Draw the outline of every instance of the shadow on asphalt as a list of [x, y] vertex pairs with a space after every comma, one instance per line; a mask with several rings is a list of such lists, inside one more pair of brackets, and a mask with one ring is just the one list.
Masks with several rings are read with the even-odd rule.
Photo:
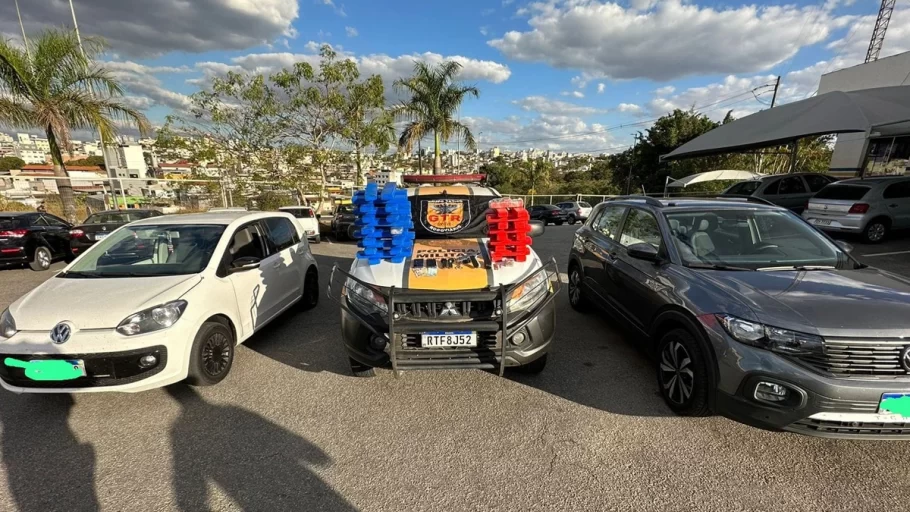
[[90, 445], [80, 443], [68, 426], [68, 418], [74, 403], [72, 395], [15, 395], [6, 393], [0, 412], [0, 423], [2, 427], [2, 458], [13, 500], [21, 512], [44, 512], [58, 510], [86, 511], [97, 510], [99, 506], [94, 485], [95, 452]]
[[[313, 468], [328, 467], [332, 462], [331, 458], [314, 444], [259, 415], [239, 407], [213, 404], [206, 401], [193, 389], [180, 383], [165, 389], [180, 405], [182, 411], [169, 430], [173, 457], [173, 482], [178, 508], [184, 511], [219, 509], [208, 504], [208, 485], [213, 482], [242, 510], [307, 510], [352, 511], [357, 510], [313, 472]], [[237, 437], [242, 432], [253, 433], [253, 436]], [[74, 506], [70, 510], [83, 510]]]
[[336, 262], [341, 269], [349, 270], [352, 259], [319, 255], [315, 255], [319, 269], [319, 304], [309, 311], [302, 311], [298, 304], [267, 325], [244, 344], [247, 348], [281, 363], [302, 370], [316, 372], [331, 372], [346, 376], [352, 376], [347, 356], [342, 345], [339, 305], [326, 297], [326, 289], [332, 267]]

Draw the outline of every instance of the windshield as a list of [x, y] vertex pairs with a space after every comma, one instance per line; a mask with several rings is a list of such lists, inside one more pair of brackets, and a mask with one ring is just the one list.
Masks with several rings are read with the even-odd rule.
[[338, 206], [336, 210], [336, 214], [353, 214], [353, 206], [351, 205], [340, 205], [342, 206]]
[[750, 195], [754, 193], [761, 185], [761, 181], [747, 181], [734, 185], [723, 194], [736, 195]]
[[848, 200], [852, 201], [862, 199], [871, 188], [867, 186], [860, 186], [837, 184], [833, 184], [825, 187], [815, 195], [815, 199]]
[[718, 265], [757, 270], [779, 267], [816, 267], [853, 268], [854, 264], [841, 249], [790, 212], [766, 210], [736, 210], [688, 211], [666, 214], [672, 233], [672, 237], [685, 265]]
[[206, 267], [225, 228], [223, 225], [141, 225], [124, 227], [91, 248], [61, 277], [141, 277], [192, 274], [200, 272]]
[[85, 220], [83, 224], [126, 224], [136, 220], [144, 219], [150, 216], [148, 212], [105, 212], [91, 215]]

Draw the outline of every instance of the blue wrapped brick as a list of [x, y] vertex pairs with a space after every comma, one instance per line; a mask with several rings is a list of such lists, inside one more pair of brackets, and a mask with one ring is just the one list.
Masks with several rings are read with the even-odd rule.
[[392, 183], [387, 184], [381, 189], [374, 183], [369, 183], [364, 190], [356, 192], [353, 196], [354, 212], [356, 216], [354, 237], [359, 240], [357, 246], [361, 249], [355, 256], [359, 259], [367, 259], [371, 266], [385, 260], [400, 264], [411, 254], [415, 237], [414, 226], [411, 215], [411, 206], [407, 198], [407, 190], [399, 189]]

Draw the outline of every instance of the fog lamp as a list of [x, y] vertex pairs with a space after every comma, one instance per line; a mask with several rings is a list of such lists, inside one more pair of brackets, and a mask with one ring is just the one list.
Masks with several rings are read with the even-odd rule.
[[754, 393], [754, 397], [756, 400], [775, 403], [785, 402], [790, 394], [788, 388], [782, 385], [774, 383], [761, 381], [756, 386]]
[[143, 356], [139, 359], [139, 366], [143, 368], [148, 368], [152, 367], [157, 363], [157, 359], [155, 355], [150, 354]]
[[523, 332], [519, 332], [511, 337], [511, 343], [515, 345], [520, 345], [525, 342], [526, 338], [525, 334]]
[[370, 343], [371, 347], [377, 350], [384, 350], [384, 349], [388, 341], [383, 337], [378, 336], [373, 334], [370, 339]]

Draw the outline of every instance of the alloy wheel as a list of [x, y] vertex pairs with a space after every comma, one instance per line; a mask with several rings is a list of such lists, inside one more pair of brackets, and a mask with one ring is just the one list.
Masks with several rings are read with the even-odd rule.
[[226, 370], [230, 361], [231, 342], [226, 336], [221, 333], [216, 332], [207, 339], [202, 349], [202, 358], [203, 368], [207, 374], [213, 377], [217, 377]]
[[683, 344], [678, 341], [672, 341], [666, 345], [661, 354], [660, 368], [663, 391], [669, 400], [679, 405], [684, 405], [692, 395], [695, 378], [692, 359], [688, 351]]
[[881, 240], [884, 236], [885, 232], [885, 228], [884, 224], [878, 222], [869, 226], [868, 231], [868, 240], [875, 242]]
[[569, 298], [572, 304], [578, 304], [581, 298], [581, 279], [578, 270], [574, 269], [570, 272], [568, 287]]
[[44, 249], [38, 249], [38, 258], [40, 265], [44, 268], [49, 267], [51, 263], [51, 259], [50, 255], [48, 251]]

